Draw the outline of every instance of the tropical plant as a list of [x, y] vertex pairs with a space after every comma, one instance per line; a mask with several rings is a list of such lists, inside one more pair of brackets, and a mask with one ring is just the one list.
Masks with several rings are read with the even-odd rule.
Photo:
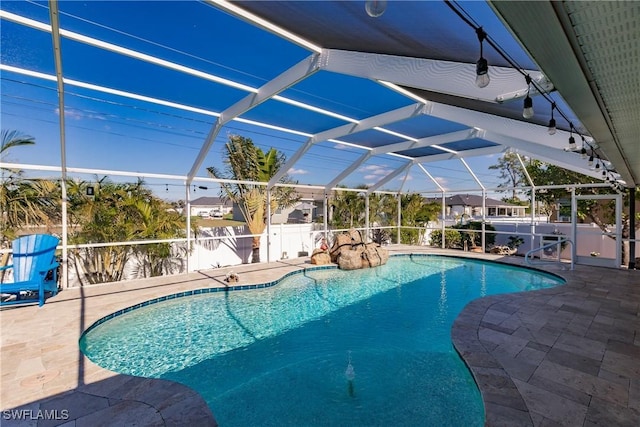
[[519, 236], [509, 236], [507, 246], [512, 249], [518, 248], [518, 247], [524, 243], [524, 239], [523, 239]]
[[[70, 222], [75, 225], [69, 239], [73, 244], [122, 242], [176, 238], [185, 236], [185, 219], [176, 212], [169, 209], [170, 205], [155, 197], [142, 180], [132, 183], [113, 183], [105, 177], [91, 184], [83, 181], [73, 181], [69, 183]], [[91, 284], [117, 281], [122, 280], [126, 263], [135, 255], [139, 261], [137, 274], [144, 277], [160, 275], [173, 270], [175, 261], [172, 256], [172, 247], [168, 242], [129, 246], [88, 247], [79, 250], [78, 254], [72, 257], [79, 278], [83, 276]], [[94, 188], [94, 196], [87, 196], [86, 189], [90, 185]]]
[[[41, 215], [37, 206], [29, 196], [34, 193], [30, 191], [24, 192], [30, 189], [27, 181], [22, 178], [23, 172], [19, 170], [2, 167], [0, 170], [1, 177], [0, 188], [0, 208], [2, 209], [0, 215], [0, 236], [6, 245], [16, 237], [16, 231], [20, 224], [32, 220], [37, 220]], [[2, 141], [0, 147], [0, 158], [4, 160], [8, 154], [9, 150], [16, 147], [35, 144], [35, 138], [24, 134], [19, 131], [2, 129]]]
[[[445, 239], [445, 248], [450, 249], [459, 248], [462, 242], [462, 238], [460, 232], [454, 229], [446, 228], [444, 233]], [[430, 235], [430, 245], [436, 247], [442, 247], [442, 229], [438, 229], [432, 231]]]
[[[214, 166], [206, 169], [212, 177], [237, 181], [268, 182], [280, 169], [284, 165], [286, 158], [284, 154], [272, 148], [265, 152], [253, 143], [252, 139], [236, 135], [230, 135], [228, 141], [225, 145], [224, 171], [217, 170]], [[236, 182], [221, 182], [222, 197], [232, 201], [237, 205], [247, 224], [248, 229], [253, 236], [252, 241], [252, 263], [260, 262], [260, 240], [267, 223], [267, 186]], [[270, 209], [272, 213], [277, 209], [291, 206], [300, 199], [293, 187], [274, 186], [270, 191]], [[278, 182], [292, 184], [296, 183], [285, 174]]]
[[332, 213], [330, 224], [334, 227], [340, 229], [345, 228], [364, 227], [365, 223], [365, 197], [362, 195], [367, 188], [365, 185], [360, 185], [355, 188], [363, 190], [362, 194], [352, 191], [336, 191], [335, 196], [331, 199]]
[[1, 137], [2, 139], [0, 149], [0, 155], [5, 152], [14, 147], [26, 145], [31, 145], [35, 144], [35, 138], [31, 136], [21, 133], [20, 131], [3, 129], [1, 132]]
[[[466, 240], [471, 247], [477, 247], [482, 245], [482, 221], [469, 221], [467, 224], [455, 226], [462, 234], [463, 241]], [[485, 242], [488, 247], [492, 246], [495, 242], [496, 234], [490, 231], [495, 231], [495, 227], [490, 224], [485, 224], [484, 228], [485, 230]]]
[[401, 231], [401, 243], [410, 244], [414, 245], [419, 244], [420, 240], [421, 230], [414, 228], [404, 228], [407, 227], [421, 227], [430, 221], [436, 219], [440, 206], [436, 203], [425, 203], [423, 197], [419, 194], [413, 193], [402, 195], [401, 200]]
[[[482, 222], [478, 221], [471, 221], [463, 225], [457, 225], [450, 227], [446, 227], [445, 232], [445, 248], [458, 248], [466, 242], [469, 247], [480, 247], [482, 244]], [[495, 227], [490, 224], [485, 224], [485, 244], [490, 247], [494, 244], [496, 235], [491, 231], [495, 231]], [[430, 238], [430, 245], [440, 247], [442, 243], [442, 230], [432, 230]]]

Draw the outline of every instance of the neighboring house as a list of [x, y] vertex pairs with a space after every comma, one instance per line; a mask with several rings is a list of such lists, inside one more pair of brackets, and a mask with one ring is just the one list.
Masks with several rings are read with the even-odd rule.
[[226, 215], [232, 212], [233, 208], [232, 202], [228, 200], [224, 201], [221, 197], [201, 197], [191, 201], [190, 214], [192, 216], [207, 216], [216, 217]]
[[296, 191], [301, 199], [291, 207], [277, 209], [272, 216], [272, 223], [308, 223], [315, 222], [317, 217], [323, 217], [323, 206], [324, 194], [321, 190], [315, 189], [297, 188]]
[[[483, 197], [476, 195], [463, 194], [461, 195], [456, 195], [445, 198], [445, 219], [460, 219], [464, 216], [468, 218], [478, 218], [483, 216]], [[527, 206], [521, 206], [490, 198], [485, 198], [485, 217], [525, 217]], [[440, 204], [443, 200], [440, 198], [428, 198], [426, 202], [434, 202]]]

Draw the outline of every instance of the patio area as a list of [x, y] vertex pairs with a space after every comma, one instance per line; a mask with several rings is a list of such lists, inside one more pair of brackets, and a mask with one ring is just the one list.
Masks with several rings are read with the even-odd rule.
[[[452, 330], [454, 344], [474, 374], [484, 399], [487, 425], [638, 426], [640, 421], [640, 276], [636, 270], [617, 270], [577, 265], [573, 272], [551, 264], [545, 269], [566, 278], [568, 284], [556, 288], [526, 293], [491, 296], [471, 302], [458, 317]], [[79, 352], [78, 341], [83, 331], [100, 318], [116, 311], [157, 297], [200, 288], [226, 285], [224, 278], [229, 269], [224, 268], [181, 275], [65, 290], [41, 307], [30, 306], [5, 309], [0, 312], [2, 331], [1, 352], [3, 425], [54, 425], [77, 426], [120, 425], [134, 422], [138, 425], [216, 425], [215, 416], [197, 393], [179, 384], [116, 374], [96, 366]], [[264, 264], [233, 267], [240, 276], [240, 285], [262, 283], [278, 279], [288, 272], [309, 267], [308, 257]], [[388, 247], [391, 253], [427, 252], [437, 254], [473, 257], [523, 265], [522, 257], [509, 257], [397, 245]], [[32, 419], [41, 414], [55, 419]]]

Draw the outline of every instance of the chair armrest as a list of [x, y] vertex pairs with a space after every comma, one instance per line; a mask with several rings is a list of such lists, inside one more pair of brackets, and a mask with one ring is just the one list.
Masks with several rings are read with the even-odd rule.
[[53, 263], [45, 269], [40, 271], [39, 273], [42, 274], [47, 273], [47, 272], [52, 270], [58, 267], [59, 265], [58, 261]]
[[12, 265], [8, 265], [6, 266], [0, 267], [0, 271], [11, 268], [13, 268], [13, 263]]

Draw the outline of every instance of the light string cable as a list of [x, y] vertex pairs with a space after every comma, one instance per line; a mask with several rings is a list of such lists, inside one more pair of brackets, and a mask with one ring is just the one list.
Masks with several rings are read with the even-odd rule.
[[[524, 69], [493, 39], [483, 29], [463, 7], [459, 5], [457, 1], [443, 0], [448, 7], [464, 22], [472, 28], [476, 34], [480, 31], [484, 34], [483, 40], [487, 42], [506, 62], [518, 72], [524, 76], [528, 84], [534, 87], [539, 94], [551, 105], [552, 109], [564, 119], [569, 126], [571, 133], [575, 133], [581, 138], [583, 146], [588, 146], [591, 152], [589, 158], [597, 157], [596, 167], [601, 163], [604, 169], [603, 174], [614, 171], [615, 170], [608, 170], [597, 151], [585, 138], [584, 135], [577, 130], [568, 116], [557, 105], [554, 100], [546, 90], [528, 75]], [[578, 150], [578, 154], [585, 154], [582, 150]]]

